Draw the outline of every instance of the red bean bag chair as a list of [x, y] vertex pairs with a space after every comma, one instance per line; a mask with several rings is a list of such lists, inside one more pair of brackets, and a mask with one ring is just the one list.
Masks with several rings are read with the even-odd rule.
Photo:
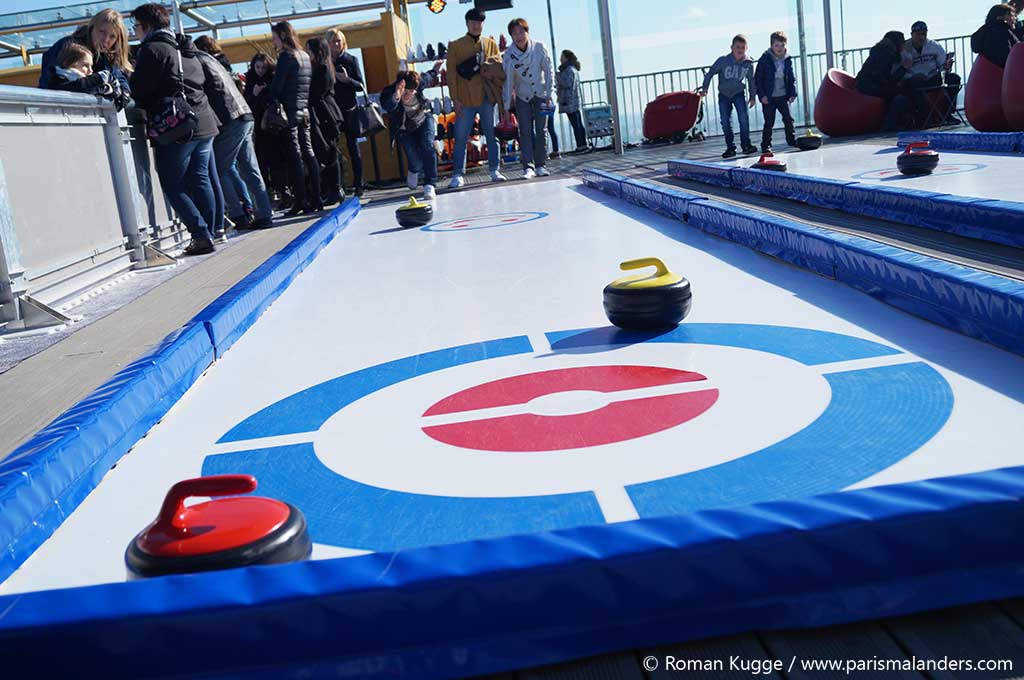
[[856, 90], [854, 76], [838, 69], [830, 69], [823, 80], [816, 99], [814, 116], [816, 126], [827, 135], [835, 137], [857, 135], [877, 131], [881, 128], [885, 114], [886, 104], [884, 99], [865, 95]]
[[1017, 45], [1012, 49], [1004, 70], [1003, 80], [1002, 101], [1005, 116], [1011, 128], [1016, 131], [1024, 131], [1024, 42]]
[[984, 132], [1005, 132], [1012, 131], [1003, 110], [1002, 95], [1004, 71], [981, 54], [974, 63], [966, 88], [965, 103], [965, 111], [969, 122], [976, 130]]

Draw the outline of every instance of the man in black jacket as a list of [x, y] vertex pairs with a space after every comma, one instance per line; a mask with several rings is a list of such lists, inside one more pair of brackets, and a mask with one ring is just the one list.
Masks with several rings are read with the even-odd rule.
[[356, 107], [358, 94], [364, 90], [364, 80], [358, 59], [347, 51], [347, 41], [343, 32], [339, 29], [332, 29], [325, 33], [334, 63], [336, 81], [334, 91], [335, 98], [344, 118], [344, 128], [346, 143], [352, 167], [355, 196], [360, 197], [364, 191], [363, 164], [358, 143], [360, 133]]
[[218, 220], [216, 198], [210, 174], [213, 140], [217, 133], [218, 121], [210, 107], [204, 91], [205, 76], [190, 39], [185, 36], [176, 36], [169, 28], [170, 20], [167, 8], [151, 2], [132, 11], [136, 36], [141, 42], [137, 55], [136, 67], [131, 79], [131, 88], [138, 106], [145, 111], [150, 122], [164, 116], [167, 99], [183, 94], [195, 119], [195, 131], [190, 139], [166, 145], [154, 144], [155, 165], [162, 187], [177, 215], [190, 231], [192, 241], [184, 251], [184, 255], [198, 255], [213, 252], [213, 234]]

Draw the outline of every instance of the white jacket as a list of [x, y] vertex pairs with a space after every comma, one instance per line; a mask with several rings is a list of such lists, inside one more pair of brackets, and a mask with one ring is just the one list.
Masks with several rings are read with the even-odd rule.
[[526, 101], [539, 97], [546, 99], [552, 99], [555, 86], [555, 78], [553, 64], [547, 49], [542, 42], [530, 39], [526, 51], [521, 51], [513, 42], [506, 50], [503, 56], [503, 67], [506, 77], [503, 92], [505, 110], [510, 110], [513, 96]]
[[945, 50], [935, 41], [927, 40], [920, 54], [913, 46], [909, 39], [904, 45], [903, 54], [913, 60], [913, 65], [907, 72], [905, 77], [910, 78], [914, 76], [930, 77], [939, 73], [945, 64], [947, 56]]

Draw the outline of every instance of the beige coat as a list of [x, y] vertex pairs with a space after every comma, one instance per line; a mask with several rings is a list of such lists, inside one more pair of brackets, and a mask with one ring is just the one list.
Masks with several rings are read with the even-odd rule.
[[[497, 58], [500, 62], [500, 54], [497, 45], [493, 39], [483, 36], [478, 41], [468, 34], [460, 38], [449, 43], [447, 61], [447, 76], [450, 95], [453, 100], [467, 107], [477, 107], [483, 104], [485, 92], [483, 78], [478, 75], [467, 81], [458, 74], [457, 65], [482, 51], [481, 64], [492, 58]], [[500, 96], [496, 99], [491, 99], [491, 103], [500, 104]]]
[[490, 58], [482, 65], [480, 76], [483, 80], [483, 84], [486, 95], [488, 101], [497, 102], [502, 113], [505, 111], [503, 104], [502, 94], [506, 75], [504, 70], [501, 56]]

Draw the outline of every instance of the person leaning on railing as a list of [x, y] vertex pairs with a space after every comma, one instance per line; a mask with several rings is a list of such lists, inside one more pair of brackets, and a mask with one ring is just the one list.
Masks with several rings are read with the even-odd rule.
[[120, 85], [121, 92], [126, 96], [132, 96], [129, 80], [132, 70], [128, 53], [128, 34], [120, 13], [111, 9], [104, 9], [93, 16], [88, 24], [78, 27], [73, 34], [60, 39], [45, 52], [43, 56], [38, 87], [46, 89], [57, 65], [62, 52], [69, 43], [75, 43], [89, 49], [92, 54], [92, 67], [94, 72], [107, 71]]
[[192, 134], [180, 141], [164, 145], [154, 142], [155, 166], [163, 189], [176, 213], [189, 230], [192, 240], [184, 251], [184, 255], [198, 255], [214, 252], [213, 238], [218, 222], [223, 222], [223, 216], [219, 214], [211, 173], [213, 140], [217, 133], [218, 122], [204, 93], [205, 75], [191, 41], [187, 36], [176, 35], [169, 29], [170, 19], [167, 9], [162, 5], [150, 3], [135, 8], [132, 13], [136, 36], [141, 42], [137, 55], [136, 67], [131, 79], [132, 91], [138, 106], [146, 111], [148, 121], [151, 126], [164, 115], [167, 103], [182, 94], [194, 117], [195, 128]]
[[113, 102], [119, 111], [131, 104], [131, 99], [123, 93], [120, 83], [108, 70], [94, 71], [92, 51], [84, 46], [69, 40], [62, 51], [47, 85], [48, 89], [76, 92], [100, 96]]

